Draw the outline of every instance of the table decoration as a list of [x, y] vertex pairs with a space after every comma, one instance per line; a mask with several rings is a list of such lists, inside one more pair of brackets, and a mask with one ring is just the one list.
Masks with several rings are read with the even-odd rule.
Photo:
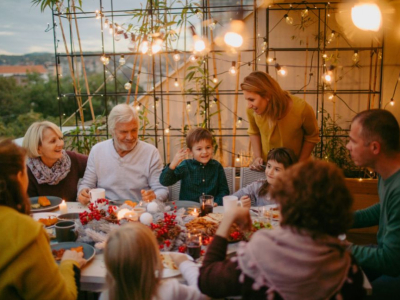
[[65, 200], [62, 200], [61, 204], [59, 205], [59, 209], [61, 214], [65, 214], [68, 213], [68, 208], [66, 203]]

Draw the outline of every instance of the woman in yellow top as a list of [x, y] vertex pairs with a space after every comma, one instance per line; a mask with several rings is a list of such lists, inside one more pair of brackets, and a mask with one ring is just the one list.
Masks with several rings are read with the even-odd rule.
[[256, 71], [245, 77], [241, 87], [245, 98], [248, 102], [247, 116], [249, 121], [249, 126], [248, 131], [255, 158], [250, 168], [256, 170], [262, 171], [264, 162], [270, 149], [284, 147], [292, 149], [300, 161], [305, 160], [310, 157], [312, 150], [319, 141], [319, 131], [315, 114], [311, 106], [302, 99], [289, 94], [287, 91], [283, 91], [277, 82], [267, 73], [260, 71]]

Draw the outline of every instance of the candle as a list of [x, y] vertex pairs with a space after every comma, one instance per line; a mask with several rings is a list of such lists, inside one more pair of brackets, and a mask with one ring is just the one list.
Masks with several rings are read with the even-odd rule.
[[192, 213], [192, 214], [194, 217], [198, 217], [199, 213], [196, 208], [195, 208]]
[[65, 204], [65, 200], [62, 200], [62, 202], [59, 206], [59, 209], [61, 214], [65, 214], [68, 213], [68, 208], [66, 202]]

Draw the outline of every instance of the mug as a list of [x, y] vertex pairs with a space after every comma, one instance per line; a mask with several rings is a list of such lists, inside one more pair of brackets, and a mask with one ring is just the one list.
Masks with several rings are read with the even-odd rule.
[[145, 211], [146, 213], [146, 208], [142, 207], [139, 207], [137, 206], [133, 208], [133, 210], [138, 216], [139, 218]]
[[234, 208], [236, 208], [239, 206], [243, 207], [243, 205], [241, 201], [237, 199], [239, 198], [235, 196], [224, 196], [223, 198], [223, 202], [224, 212], [226, 212]]
[[90, 202], [94, 203], [97, 199], [101, 199], [105, 198], [105, 189], [101, 188], [97, 188], [95, 189], [91, 189], [89, 192], [90, 198]]
[[62, 221], [55, 224], [56, 237], [59, 243], [60, 242], [69, 242], [77, 240], [78, 234], [75, 230], [75, 222], [73, 221]]

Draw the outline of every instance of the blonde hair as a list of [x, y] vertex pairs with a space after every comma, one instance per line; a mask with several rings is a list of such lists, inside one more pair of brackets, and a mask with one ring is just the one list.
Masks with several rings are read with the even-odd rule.
[[47, 129], [51, 129], [61, 138], [63, 137], [63, 133], [61, 131], [58, 126], [51, 122], [47, 121], [43, 121], [39, 122], [34, 122], [28, 129], [24, 137], [22, 146], [27, 150], [27, 155], [31, 158], [36, 158], [41, 156], [38, 152], [38, 147], [42, 144], [43, 138], [43, 132]]
[[125, 300], [129, 299], [142, 300], [150, 300], [157, 292], [157, 288], [159, 284], [163, 269], [160, 257], [158, 245], [155, 237], [152, 231], [146, 226], [138, 222], [136, 223], [129, 223], [112, 232], [106, 243], [105, 252], [105, 262], [107, 270], [107, 275], [106, 277], [109, 290], [109, 300]]
[[277, 82], [268, 74], [264, 72], [260, 71], [255, 71], [245, 77], [243, 83], [241, 83], [241, 90], [251, 92], [258, 94], [263, 98], [269, 100], [265, 113], [268, 118], [273, 122], [277, 121], [283, 117], [287, 109], [290, 100], [290, 96], [288, 92], [283, 90]]
[[108, 124], [111, 135], [115, 135], [114, 134], [115, 127], [117, 123], [127, 123], [133, 120], [135, 120], [139, 125], [139, 118], [134, 108], [131, 106], [127, 104], [117, 104], [111, 111], [108, 118]]

